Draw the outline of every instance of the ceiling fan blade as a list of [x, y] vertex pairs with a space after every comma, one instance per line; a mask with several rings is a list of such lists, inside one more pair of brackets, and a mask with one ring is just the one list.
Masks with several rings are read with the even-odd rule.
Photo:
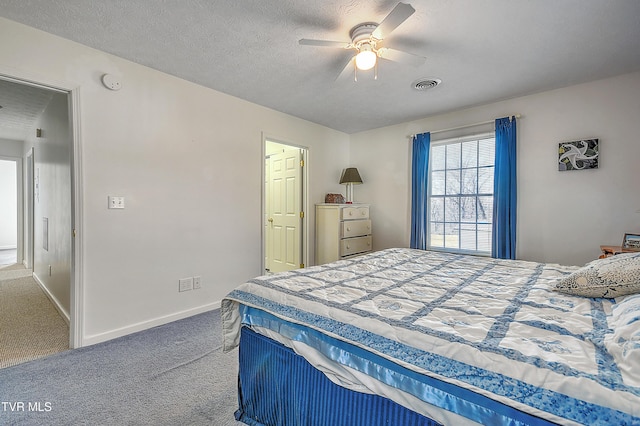
[[354, 56], [349, 59], [349, 60], [345, 65], [340, 74], [336, 77], [335, 81], [338, 81], [346, 79], [346, 77], [350, 75], [350, 74], [354, 74], [355, 62], [355, 56]]
[[325, 47], [331, 47], [342, 48], [347, 49], [351, 47], [351, 43], [349, 42], [332, 41], [326, 40], [303, 39], [299, 39], [299, 44], [302, 45], [316, 46]]
[[381, 40], [388, 36], [392, 31], [400, 25], [414, 13], [415, 9], [409, 4], [403, 3], [399, 3], [395, 7], [383, 20], [372, 33], [373, 37], [379, 40]]
[[410, 65], [418, 67], [424, 64], [427, 58], [421, 56], [398, 50], [394, 49], [386, 48], [382, 48], [378, 50], [379, 56], [383, 59]]

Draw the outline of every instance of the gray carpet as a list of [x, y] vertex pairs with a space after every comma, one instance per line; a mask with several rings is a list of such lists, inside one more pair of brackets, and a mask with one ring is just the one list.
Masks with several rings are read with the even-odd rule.
[[222, 353], [220, 311], [216, 310], [103, 343], [65, 352], [0, 370], [0, 425], [200, 425], [233, 426], [243, 424], [234, 420], [233, 413], [237, 407], [236, 385], [237, 381], [237, 349], [227, 354]]

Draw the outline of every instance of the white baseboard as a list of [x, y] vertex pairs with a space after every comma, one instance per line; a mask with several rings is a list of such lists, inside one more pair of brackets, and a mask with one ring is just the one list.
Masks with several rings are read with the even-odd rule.
[[0, 246], [0, 250], [10, 250], [17, 249], [17, 246], [13, 245], [8, 245], [10, 246]]
[[35, 272], [32, 275], [35, 280], [52, 303], [56, 309], [64, 319], [68, 326], [70, 325], [70, 315], [62, 306], [58, 300], [49, 290], [40, 279]]
[[221, 301], [217, 301], [209, 304], [204, 305], [194, 308], [145, 321], [116, 329], [110, 331], [89, 336], [84, 336], [82, 340], [82, 346], [88, 346], [110, 340], [157, 326], [166, 324], [175, 321], [220, 308], [221, 306]]

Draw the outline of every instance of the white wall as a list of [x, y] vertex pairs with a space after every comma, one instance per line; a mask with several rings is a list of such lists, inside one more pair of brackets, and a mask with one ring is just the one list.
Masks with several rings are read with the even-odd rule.
[[24, 147], [24, 142], [18, 140], [6, 139], [0, 138], [0, 156], [4, 156], [16, 158], [20, 158], [23, 157]]
[[[37, 119], [24, 143], [26, 150], [34, 148], [34, 174], [35, 184], [33, 205], [34, 231], [33, 251], [34, 255], [33, 268], [34, 275], [48, 294], [55, 302], [58, 308], [68, 321], [70, 314], [70, 287], [72, 255], [71, 250], [71, 153], [72, 143], [69, 120], [67, 94], [55, 93], [47, 106]], [[43, 218], [47, 218], [47, 244], [45, 249]], [[35, 128], [42, 129], [41, 137], [36, 137]]]
[[17, 248], [17, 176], [17, 170], [16, 161], [12, 160], [6, 160], [0, 157], [0, 250]]
[[[357, 188], [359, 201], [371, 201], [374, 226], [374, 249], [395, 246], [408, 246], [410, 231], [410, 140], [407, 135], [467, 125], [514, 114], [523, 114], [518, 123], [518, 220], [517, 255], [521, 259], [579, 265], [598, 257], [600, 244], [620, 244], [625, 232], [640, 232], [640, 168], [638, 164], [640, 157], [640, 72], [504, 101], [352, 135], [351, 140], [350, 162], [359, 168], [365, 182]], [[599, 169], [559, 173], [557, 166], [558, 142], [598, 137], [601, 145]], [[447, 90], [445, 85], [434, 90]]]
[[[234, 287], [261, 272], [261, 235], [262, 133], [278, 140], [309, 147], [310, 203], [320, 202], [331, 189], [324, 183], [336, 181], [348, 155], [348, 135], [229, 96], [4, 19], [0, 19], [0, 71], [16, 77], [27, 76], [39, 82], [63, 82], [79, 88], [81, 135], [82, 195], [82, 220], [84, 304], [84, 343], [94, 343], [214, 307]], [[178, 293], [178, 278], [202, 276], [202, 290]], [[105, 72], [120, 76], [124, 87], [116, 92], [104, 88], [99, 80]], [[125, 196], [126, 209], [107, 210], [107, 195]]]

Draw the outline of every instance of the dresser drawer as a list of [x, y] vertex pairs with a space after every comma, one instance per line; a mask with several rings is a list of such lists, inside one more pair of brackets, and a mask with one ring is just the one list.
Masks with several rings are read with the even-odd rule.
[[369, 219], [369, 206], [357, 206], [359, 207], [353, 206], [355, 207], [346, 207], [341, 210], [342, 215], [341, 220], [363, 219]]
[[355, 220], [351, 221], [345, 221], [341, 223], [341, 237], [346, 238], [369, 235], [371, 234], [371, 220]]
[[354, 254], [370, 251], [372, 244], [372, 236], [365, 236], [363, 237], [349, 238], [341, 240], [340, 244], [341, 246], [341, 256], [348, 256]]

